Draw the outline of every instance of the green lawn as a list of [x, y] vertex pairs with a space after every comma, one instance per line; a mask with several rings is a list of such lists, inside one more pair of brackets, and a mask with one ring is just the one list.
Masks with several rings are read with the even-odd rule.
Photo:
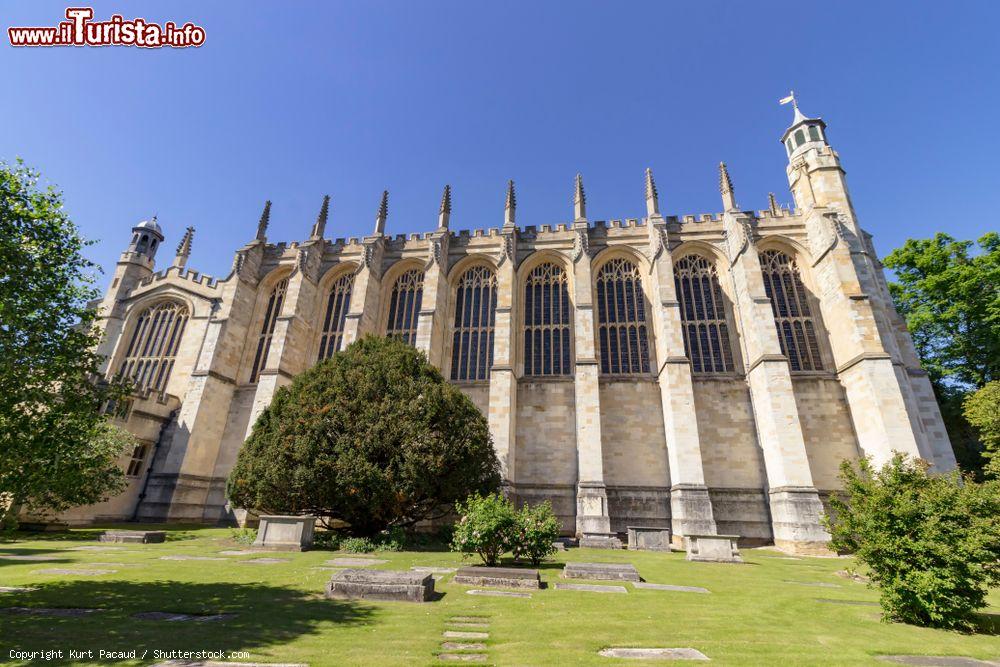
[[[0, 586], [32, 586], [38, 590], [0, 594], [0, 662], [13, 663], [10, 650], [94, 650], [95, 660], [54, 660], [43, 664], [109, 664], [96, 658], [97, 650], [149, 650], [146, 659], [115, 664], [154, 664], [153, 650], [242, 651], [237, 661], [298, 662], [313, 665], [436, 665], [447, 617], [459, 615], [489, 617], [489, 662], [502, 665], [626, 664], [596, 655], [603, 647], [693, 647], [724, 665], [826, 665], [887, 664], [873, 659], [878, 654], [962, 655], [986, 659], [1000, 657], [1000, 634], [967, 635], [880, 622], [878, 607], [817, 600], [876, 601], [876, 594], [863, 585], [834, 574], [853, 563], [848, 559], [804, 558], [792, 561], [769, 549], [744, 550], [745, 565], [687, 563], [682, 554], [572, 549], [543, 567], [543, 580], [557, 583], [564, 560], [632, 562], [647, 582], [707, 587], [711, 594], [630, 589], [626, 595], [543, 589], [524, 599], [467, 596], [465, 587], [439, 581], [440, 600], [426, 604], [328, 601], [321, 594], [331, 570], [318, 569], [333, 552], [260, 554], [290, 559], [278, 564], [240, 564], [257, 556], [220, 557], [218, 551], [236, 548], [227, 529], [174, 528], [163, 545], [123, 545], [120, 551], [72, 550], [80, 546], [96, 544], [97, 530], [75, 530], [68, 534], [33, 537], [0, 544], [0, 554], [42, 554], [56, 558], [52, 562], [0, 560]], [[460, 555], [444, 552], [378, 553], [389, 562], [378, 567], [406, 569], [414, 565], [458, 566]], [[237, 614], [233, 619], [217, 622], [165, 622], [132, 619], [132, 614], [145, 611]], [[103, 610], [83, 617], [65, 618], [13, 614], [1, 608], [12, 607], [89, 607]], [[84, 568], [118, 570], [113, 574], [82, 576], [33, 574], [37, 569]], [[216, 556], [220, 561], [162, 560], [165, 555]], [[1000, 595], [993, 593], [993, 615], [984, 623], [1000, 619]], [[833, 583], [837, 588], [801, 585], [786, 582]]]

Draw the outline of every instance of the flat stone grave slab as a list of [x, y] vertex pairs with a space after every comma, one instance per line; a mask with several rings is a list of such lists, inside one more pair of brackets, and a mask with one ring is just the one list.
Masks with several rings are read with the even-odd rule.
[[456, 572], [457, 568], [428, 566], [412, 566], [410, 571], [437, 574], [448, 574]]
[[104, 610], [91, 608], [51, 608], [29, 607], [8, 607], [3, 609], [6, 613], [20, 615], [31, 615], [55, 617], [76, 617], [83, 616]]
[[116, 570], [90, 569], [76, 569], [54, 568], [49, 569], [36, 570], [31, 573], [34, 574], [68, 575], [89, 576], [97, 576], [116, 573]]
[[555, 588], [559, 590], [566, 590], [581, 591], [603, 593], [628, 593], [627, 589], [619, 585], [604, 585], [584, 584], [562, 583], [556, 583]]
[[538, 570], [532, 569], [472, 566], [459, 568], [452, 580], [455, 583], [476, 586], [485, 586], [507, 588], [529, 588], [536, 589], [540, 588], [540, 578]]
[[478, 596], [501, 597], [526, 598], [530, 598], [532, 597], [531, 593], [507, 591], [493, 590], [472, 589], [465, 592], [468, 594]]
[[931, 656], [909, 655], [882, 655], [875, 657], [880, 660], [899, 664], [932, 667], [997, 667], [1000, 663], [996, 661], [987, 661], [961, 656]]
[[0, 554], [0, 559], [16, 561], [53, 561], [61, 559], [56, 555], [32, 554]]
[[701, 593], [706, 594], [711, 592], [707, 589], [702, 587], [685, 586], [640, 582], [633, 583], [634, 588], [643, 589], [683, 592]]
[[259, 523], [256, 540], [253, 544], [254, 549], [271, 550], [300, 551], [308, 550], [313, 544], [316, 516], [261, 515], [259, 519]]
[[667, 526], [627, 526], [628, 546], [630, 550], [641, 550], [665, 552], [671, 552], [671, 529]]
[[140, 544], [163, 543], [166, 535], [165, 531], [120, 530], [107, 530], [98, 539], [102, 542], [117, 543]]
[[132, 618], [139, 620], [175, 622], [180, 621], [208, 622], [228, 620], [236, 617], [236, 614], [230, 613], [206, 614], [193, 614], [157, 611], [133, 613]]
[[70, 548], [71, 551], [119, 551], [126, 550], [125, 547], [93, 545], [87, 545], [83, 546], [79, 546]]
[[599, 655], [612, 658], [644, 660], [685, 660], [708, 661], [708, 657], [696, 649], [690, 648], [608, 648], [600, 651]]
[[871, 601], [831, 599], [822, 598], [818, 598], [814, 600], [823, 603], [859, 606], [868, 606], [879, 607], [880, 603]]
[[185, 555], [182, 554], [178, 555], [168, 555], [159, 557], [160, 560], [175, 561], [225, 561], [228, 559], [221, 557], [201, 556]]
[[684, 545], [686, 552], [686, 560], [691, 561], [737, 563], [743, 563], [737, 544], [738, 536], [732, 535], [692, 535], [684, 537]]
[[451, 662], [485, 662], [487, 658], [487, 654], [475, 653], [442, 653], [438, 655], [439, 660]]
[[839, 584], [823, 582], [805, 582], [788, 580], [784, 580], [783, 583], [790, 584], [805, 586], [815, 587], [834, 588], [842, 588]]
[[253, 555], [259, 552], [255, 550], [224, 550], [217, 553], [223, 556], [236, 556]]
[[242, 564], [256, 564], [267, 565], [281, 563], [290, 562], [290, 559], [284, 558], [275, 558], [266, 557], [262, 558], [257, 558], [235, 561]]
[[607, 549], [623, 549], [622, 541], [615, 535], [585, 535], [579, 539], [579, 547], [584, 548]]
[[626, 563], [567, 563], [564, 568], [562, 576], [566, 578], [641, 582], [641, 578], [633, 565]]
[[0, 593], [10, 593], [25, 592], [29, 592], [37, 590], [37, 588], [33, 587], [4, 586], [0, 586]]
[[362, 567], [387, 563], [388, 561], [383, 559], [379, 559], [358, 557], [338, 557], [331, 560], [325, 561], [325, 565], [345, 567]]
[[441, 643], [441, 649], [449, 651], [481, 651], [486, 650], [486, 644], [478, 642], [446, 642]]
[[406, 571], [383, 570], [346, 569], [334, 574], [326, 587], [326, 597], [330, 599], [370, 599], [417, 602], [425, 602], [431, 600], [434, 594], [434, 579], [430, 574]]
[[448, 639], [488, 639], [490, 635], [486, 632], [466, 631], [444, 631], [442, 636]]

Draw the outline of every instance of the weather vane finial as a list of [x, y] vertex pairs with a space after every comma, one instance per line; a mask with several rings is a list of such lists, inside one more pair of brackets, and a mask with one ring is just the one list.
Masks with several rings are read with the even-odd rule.
[[779, 104], [783, 105], [785, 104], [792, 103], [793, 107], [797, 109], [797, 102], [794, 91], [792, 89], [789, 95], [779, 100]]

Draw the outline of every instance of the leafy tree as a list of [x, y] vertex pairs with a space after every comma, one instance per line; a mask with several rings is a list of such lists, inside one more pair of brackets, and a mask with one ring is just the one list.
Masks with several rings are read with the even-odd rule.
[[928, 626], [969, 630], [975, 628], [974, 611], [985, 607], [989, 587], [1000, 582], [1000, 482], [977, 484], [955, 472], [944, 475], [927, 475], [927, 464], [897, 454], [879, 471], [865, 458], [855, 464], [845, 461], [840, 468], [846, 497], [835, 496], [831, 501], [833, 521], [827, 520], [834, 549], [853, 552], [869, 569], [872, 584], [879, 588], [884, 620]]
[[889, 285], [897, 309], [904, 316], [923, 366], [929, 373], [956, 456], [962, 469], [976, 471], [982, 466], [981, 443], [963, 415], [963, 401], [967, 393], [1000, 378], [1000, 234], [991, 232], [978, 239], [978, 248], [970, 241], [959, 241], [941, 232], [931, 239], [911, 239], [884, 258], [884, 264], [895, 272], [897, 280]]
[[368, 538], [389, 527], [411, 525], [421, 520], [443, 517], [457, 501], [473, 493], [488, 493], [500, 487], [500, 471], [484, 416], [460, 390], [445, 381], [422, 353], [397, 339], [368, 336], [297, 377], [291, 385], [278, 390], [270, 406], [261, 413], [228, 479], [228, 496], [235, 505], [263, 513], [313, 513], [330, 526], [336, 521], [347, 522], [349, 534]]
[[499, 493], [484, 496], [474, 495], [469, 497], [465, 503], [457, 503], [456, 509], [461, 518], [455, 527], [452, 543], [452, 549], [466, 554], [473, 553], [478, 554], [486, 566], [495, 566], [499, 564], [501, 556], [510, 549], [518, 526], [518, 518], [511, 503]]
[[555, 541], [559, 536], [561, 526], [559, 521], [552, 509], [550, 501], [546, 500], [542, 503], [532, 506], [524, 505], [517, 514], [515, 530], [512, 540], [512, 552], [516, 559], [526, 559], [536, 566], [545, 558], [552, 555], [556, 552]]
[[5, 522], [22, 507], [43, 511], [100, 501], [121, 489], [124, 477], [116, 462], [128, 438], [110, 429], [100, 410], [107, 400], [120, 396], [124, 388], [119, 384], [95, 383], [101, 360], [94, 350], [100, 336], [93, 325], [96, 315], [86, 304], [98, 294], [93, 284], [95, 266], [82, 255], [87, 243], [63, 210], [61, 194], [51, 188], [38, 188], [39, 175], [19, 162], [13, 166], [0, 162], [0, 453], [0, 522]]
[[990, 382], [975, 392], [967, 396], [964, 402], [964, 416], [971, 426], [976, 429], [984, 447], [984, 453], [987, 460], [986, 472], [993, 478], [1000, 480], [1000, 380]]

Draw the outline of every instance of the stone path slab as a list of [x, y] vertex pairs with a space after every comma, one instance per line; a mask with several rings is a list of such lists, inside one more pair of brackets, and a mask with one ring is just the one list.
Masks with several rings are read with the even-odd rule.
[[1000, 667], [1000, 662], [994, 661], [985, 661], [967, 657], [955, 656], [930, 656], [908, 655], [883, 655], [875, 657], [880, 660], [899, 664], [929, 667]]
[[263, 558], [258, 558], [236, 561], [242, 564], [260, 564], [265, 565], [281, 563], [290, 562], [290, 559], [282, 558], [275, 558], [265, 557]]
[[454, 622], [463, 623], [488, 623], [489, 619], [488, 617], [480, 616], [451, 616], [446, 621], [450, 623]]
[[440, 645], [442, 649], [448, 651], [483, 651], [487, 649], [486, 644], [477, 642], [444, 642]]
[[53, 561], [60, 560], [60, 557], [56, 555], [28, 554], [0, 554], [0, 559], [16, 561]]
[[834, 588], [839, 588], [843, 586], [834, 583], [820, 582], [804, 582], [798, 581], [784, 580], [783, 583], [790, 584], [798, 585], [815, 587]]
[[51, 568], [49, 569], [36, 570], [31, 573], [34, 574], [70, 575], [86, 576], [97, 576], [116, 573], [116, 570], [88, 569], [75, 569]]
[[102, 611], [101, 609], [87, 608], [51, 608], [29, 607], [8, 607], [2, 609], [7, 613], [21, 615], [32, 615], [56, 617], [75, 617], [84, 616], [96, 612]]
[[632, 587], [639, 589], [644, 589], [670, 591], [685, 592], [702, 593], [706, 594], [711, 592], [707, 589], [702, 587], [683, 586], [663, 584], [639, 582], [634, 582]]
[[696, 649], [690, 648], [608, 648], [600, 651], [599, 656], [624, 659], [649, 660], [684, 660], [709, 661], [708, 657]]
[[446, 623], [450, 628], [457, 629], [466, 629], [473, 630], [478, 629], [485, 630], [489, 628], [489, 623], [463, 622], [446, 621]]
[[440, 661], [457, 662], [485, 662], [487, 658], [487, 654], [473, 653], [443, 653], [438, 656]]
[[530, 598], [532, 597], [531, 593], [518, 592], [493, 590], [473, 589], [466, 591], [467, 594], [479, 596], [503, 597], [524, 598]]
[[37, 590], [37, 588], [33, 587], [4, 586], [0, 586], [0, 593], [10, 593], [25, 592], [29, 592]]
[[192, 614], [157, 611], [149, 611], [147, 612], [140, 612], [132, 615], [132, 618], [139, 620], [158, 621], [174, 622], [179, 621], [209, 622], [227, 620], [235, 618], [236, 614], [230, 613], [208, 614]]
[[490, 635], [486, 632], [466, 631], [444, 631], [442, 636], [447, 639], [488, 639]]
[[226, 558], [205, 556], [181, 555], [169, 555], [159, 557], [160, 560], [177, 561], [226, 561]]
[[387, 563], [388, 561], [383, 559], [379, 559], [352, 557], [340, 557], [325, 561], [325, 565], [348, 567], [362, 567]]
[[559, 590], [566, 590], [583, 591], [603, 593], [628, 593], [627, 589], [619, 585], [600, 585], [582, 584], [556, 583], [555, 588]]

